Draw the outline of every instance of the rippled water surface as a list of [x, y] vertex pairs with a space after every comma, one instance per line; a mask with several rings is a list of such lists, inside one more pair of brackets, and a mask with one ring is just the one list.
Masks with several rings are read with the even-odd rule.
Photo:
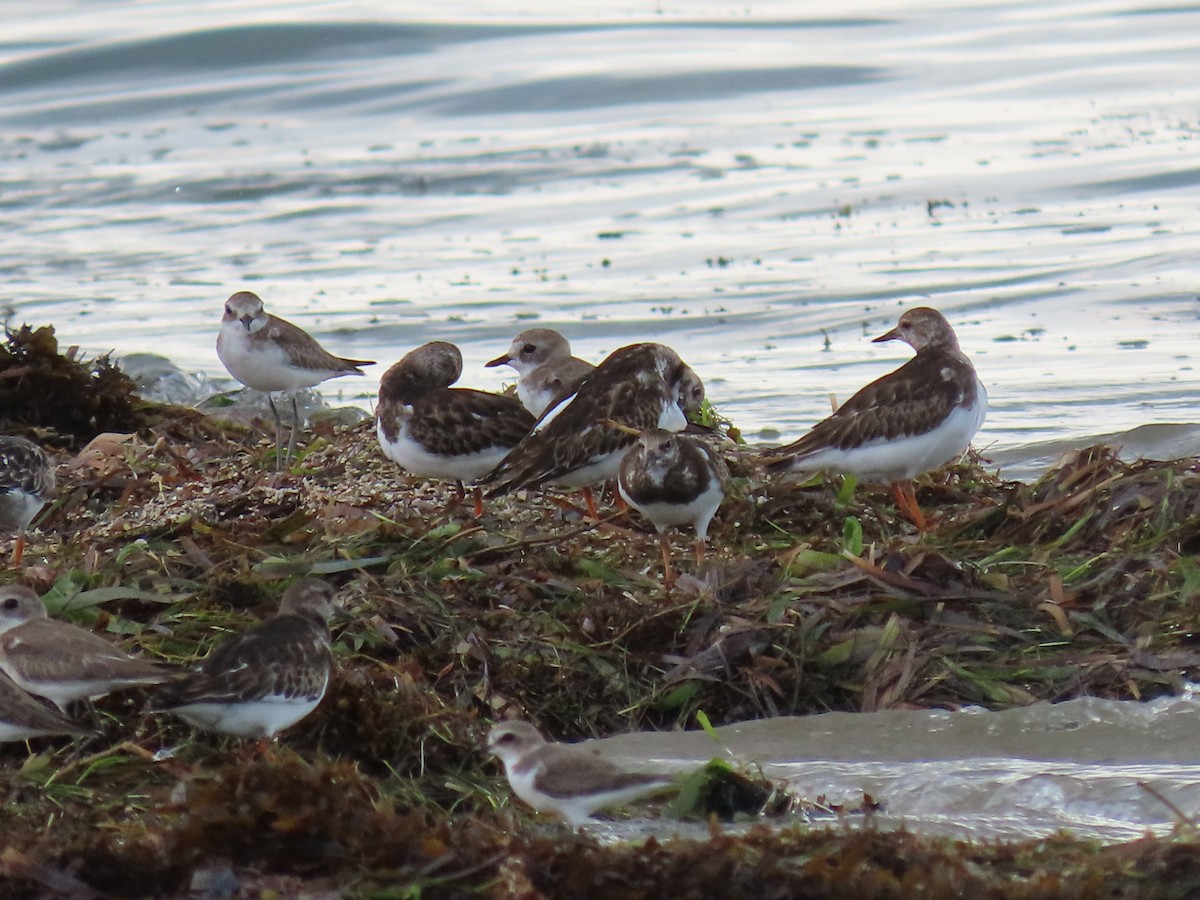
[[[480, 367], [532, 321], [562, 329], [593, 360], [624, 342], [649, 338], [674, 343], [708, 383], [710, 396], [751, 438], [793, 437], [827, 411], [830, 392], [842, 399], [907, 356], [903, 346], [869, 344], [907, 306], [926, 302], [947, 311], [991, 391], [992, 413], [977, 442], [1000, 455], [1028, 442], [1074, 440], [1151, 423], [1193, 421], [1199, 213], [1200, 9], [1129, 2], [842, 3], [834, 16], [818, 4], [382, 3], [58, 2], [8, 8], [0, 42], [0, 302], [17, 322], [55, 322], [65, 340], [93, 351], [157, 350], [192, 371], [223, 376], [212, 346], [223, 298], [247, 287], [340, 353], [390, 362], [421, 341], [444, 337], [464, 347], [467, 385], [496, 386], [509, 373]], [[373, 379], [327, 385], [369, 404]], [[1200, 443], [1188, 428], [1172, 450]]]
[[[1145, 703], [1088, 698], [995, 712], [978, 709], [839, 713], [763, 720], [717, 728], [718, 743], [702, 732], [629, 734], [595, 743], [599, 752], [623, 765], [661, 771], [684, 771], [719, 755], [785, 783], [796, 797], [858, 808], [865, 792], [883, 807], [872, 824], [964, 838], [1029, 839], [1063, 830], [1099, 840], [1133, 840], [1148, 832], [1164, 835], [1180, 824], [1178, 816], [1200, 813], [1200, 755], [1195, 751], [1200, 705], [1193, 690], [1182, 695]], [[632, 829], [672, 832], [673, 823], [636, 823], [597, 828], [620, 836]], [[862, 824], [862, 817], [849, 816], [846, 825]]]

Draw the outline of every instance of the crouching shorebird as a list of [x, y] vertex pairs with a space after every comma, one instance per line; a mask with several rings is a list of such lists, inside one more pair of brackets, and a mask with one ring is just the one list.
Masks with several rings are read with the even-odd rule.
[[[518, 400], [508, 396], [452, 386], [462, 374], [462, 356], [456, 345], [441, 341], [428, 343], [413, 350], [387, 370], [381, 381], [376, 416], [376, 436], [384, 455], [414, 475], [456, 481], [459, 500], [464, 496], [463, 482], [474, 482], [493, 469], [531, 430], [535, 419]], [[482, 516], [481, 489], [475, 488], [475, 517]]]
[[547, 742], [531, 724], [520, 720], [498, 724], [489, 732], [487, 749], [502, 761], [510, 787], [520, 799], [537, 811], [558, 816], [576, 830], [600, 809], [618, 805], [675, 787], [675, 779], [665, 776], [627, 771], [600, 757], [576, 746]]
[[509, 364], [518, 374], [516, 389], [519, 400], [533, 416], [540, 417], [547, 408], [577, 390], [580, 384], [595, 368], [592, 364], [573, 356], [568, 340], [556, 330], [544, 328], [525, 330], [515, 337], [507, 353], [486, 363], [486, 368]]
[[614, 350], [580, 385], [577, 391], [546, 410], [532, 430], [482, 481], [488, 498], [547, 484], [584, 489], [590, 515], [597, 516], [589, 488], [616, 478], [623, 455], [643, 429], [655, 428], [679, 432], [687, 426], [686, 414], [699, 409], [704, 393], [702, 382], [671, 348], [655, 343], [640, 343]]
[[954, 330], [938, 311], [920, 306], [903, 313], [896, 327], [873, 341], [903, 340], [914, 348], [916, 356], [896, 370], [863, 387], [830, 416], [814, 426], [810, 432], [789, 445], [767, 451], [768, 470], [810, 472], [826, 470], [851, 474], [863, 479], [890, 482], [899, 507], [921, 531], [928, 525], [917, 503], [910, 479], [963, 455], [983, 422], [987, 412], [987, 394], [969, 359], [961, 352]]
[[14, 585], [0, 588], [0, 670], [25, 691], [49, 700], [64, 711], [70, 702], [82, 699], [96, 699], [121, 688], [159, 684], [175, 676], [171, 668], [130, 656], [102, 637], [70, 623], [48, 618], [44, 603], [35, 592], [24, 586]]
[[[348, 374], [363, 375], [362, 366], [373, 365], [374, 361], [335, 357], [304, 330], [265, 311], [261, 299], [252, 292], [242, 291], [233, 294], [225, 303], [223, 318], [216, 345], [218, 357], [232, 376], [247, 387], [266, 393], [276, 424], [277, 469], [293, 456], [300, 423], [296, 392], [335, 377]], [[282, 445], [283, 423], [272, 396], [273, 391], [291, 396], [293, 421], [286, 452], [282, 459], [278, 456]]]
[[55, 469], [47, 454], [36, 444], [24, 438], [13, 436], [0, 436], [0, 529], [15, 531], [17, 535], [11, 561], [13, 566], [19, 565], [23, 557], [26, 529], [43, 507], [54, 495], [56, 488]]
[[332, 669], [328, 620], [334, 608], [330, 586], [315, 578], [306, 578], [290, 586], [283, 594], [277, 615], [262, 622], [212, 651], [193, 672], [163, 687], [151, 701], [150, 710], [170, 712], [201, 729], [265, 741], [304, 718], [316, 708], [326, 692]]
[[724, 498], [729, 469], [716, 450], [702, 441], [683, 434], [676, 434], [658, 429], [643, 432], [634, 446], [625, 454], [619, 470], [618, 485], [621, 496], [652, 523], [658, 532], [662, 553], [665, 583], [670, 587], [674, 582], [670, 558], [670, 545], [666, 530], [672, 526], [692, 525], [696, 533], [695, 556], [698, 564], [703, 562], [708, 526]]

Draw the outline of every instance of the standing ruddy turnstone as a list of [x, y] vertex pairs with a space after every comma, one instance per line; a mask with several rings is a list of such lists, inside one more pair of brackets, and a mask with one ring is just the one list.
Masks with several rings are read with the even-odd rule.
[[[508, 396], [451, 386], [462, 374], [462, 355], [455, 345], [437, 340], [412, 350], [387, 370], [381, 381], [376, 416], [376, 433], [383, 454], [414, 475], [457, 481], [460, 500], [464, 482], [474, 482], [493, 469], [532, 429], [535, 419], [518, 400]], [[482, 515], [481, 491], [475, 488], [475, 516]]]
[[571, 355], [570, 344], [565, 337], [553, 329], [536, 328], [525, 330], [516, 336], [506, 354], [486, 363], [486, 367], [509, 365], [518, 372], [517, 395], [524, 407], [536, 417], [540, 417], [546, 409], [562, 398], [575, 392], [580, 384], [595, 368], [592, 364]]
[[[294, 452], [300, 420], [295, 392], [335, 377], [349, 374], [364, 375], [360, 366], [373, 365], [374, 361], [342, 358], [331, 355], [303, 329], [264, 311], [262, 300], [252, 292], [240, 291], [232, 295], [226, 302], [216, 346], [218, 356], [225, 367], [236, 380], [253, 389], [266, 393], [276, 424], [277, 467], [282, 468], [283, 460], [290, 460]], [[278, 455], [281, 448], [283, 424], [272, 396], [272, 392], [282, 392], [292, 397], [293, 421], [286, 454], [281, 460]]]
[[618, 486], [621, 497], [652, 523], [658, 531], [662, 553], [665, 583], [670, 586], [674, 581], [670, 560], [670, 545], [666, 530], [672, 526], [692, 525], [696, 533], [695, 553], [697, 564], [703, 562], [708, 526], [724, 498], [729, 469], [715, 449], [698, 439], [658, 429], [650, 429], [642, 433], [637, 442], [623, 457], [618, 476]]
[[317, 707], [326, 692], [332, 669], [328, 620], [333, 611], [332, 589], [317, 578], [306, 578], [290, 586], [283, 594], [278, 614], [262, 622], [212, 651], [191, 674], [164, 686], [152, 700], [150, 709], [174, 713], [198, 728], [243, 737], [254, 737], [264, 740], [300, 721]]
[[596, 514], [589, 487], [616, 478], [622, 456], [642, 431], [651, 427], [680, 432], [688, 423], [680, 401], [686, 398], [688, 409], [703, 401], [703, 385], [695, 374], [670, 347], [655, 343], [639, 343], [614, 350], [581, 384], [577, 391], [546, 410], [533, 429], [480, 483], [490, 486], [489, 497], [546, 484], [585, 489], [591, 516]]
[[15, 436], [0, 436], [0, 529], [17, 531], [17, 539], [13, 549], [12, 562], [14, 566], [21, 562], [25, 545], [25, 531], [35, 516], [54, 495], [56, 488], [55, 469], [47, 454], [37, 445], [26, 439]]
[[532, 724], [521, 721], [509, 721], [497, 725], [489, 732], [487, 749], [502, 761], [511, 788], [520, 799], [537, 811], [556, 815], [577, 829], [600, 809], [625, 803], [673, 787], [674, 779], [665, 776], [627, 771], [594, 754], [575, 746], [547, 742]]
[[954, 331], [944, 317], [934, 309], [921, 307], [905, 311], [895, 328], [873, 341], [904, 340], [916, 350], [916, 356], [898, 369], [863, 387], [835, 412], [794, 443], [768, 451], [768, 470], [812, 472], [823, 469], [852, 474], [863, 479], [890, 482], [900, 508], [921, 531], [928, 526], [914, 496], [911, 479], [962, 455], [984, 421], [987, 409], [987, 393], [968, 358], [961, 351]]
[[48, 699], [63, 710], [74, 700], [99, 698], [115, 690], [134, 686], [159, 684], [175, 676], [171, 669], [129, 655], [102, 637], [70, 623], [49, 618], [42, 600], [33, 590], [20, 585], [0, 587], [0, 670], [27, 692]]
[[0, 742], [24, 741], [35, 737], [61, 735], [85, 736], [95, 733], [30, 696], [4, 674], [0, 673]]

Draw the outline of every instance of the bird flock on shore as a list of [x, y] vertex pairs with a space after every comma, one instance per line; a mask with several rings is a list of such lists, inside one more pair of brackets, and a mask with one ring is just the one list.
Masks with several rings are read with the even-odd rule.
[[[595, 366], [572, 355], [568, 339], [551, 329], [535, 328], [518, 333], [505, 353], [485, 364], [516, 370], [515, 396], [455, 386], [463, 373], [462, 355], [453, 344], [437, 340], [414, 348], [388, 369], [382, 379], [374, 417], [381, 453], [411, 475], [452, 482], [461, 503], [469, 486], [477, 519], [486, 499], [549, 487], [580, 491], [590, 517], [598, 518], [593, 489], [615, 482], [617, 495], [653, 525], [659, 535], [665, 584], [674, 582], [668, 530], [689, 525], [696, 534], [696, 562], [703, 562], [708, 528], [725, 496], [730, 476], [719, 446], [723, 436], [693, 424], [705, 403], [704, 383], [673, 349], [659, 343], [635, 343], [615, 350]], [[151, 687], [150, 711], [175, 714], [199, 729], [266, 741], [311, 713], [323, 698], [333, 670], [329, 626], [335, 603], [331, 586], [311, 576], [295, 582], [284, 592], [278, 614], [221, 644], [189, 672], [139, 659], [84, 628], [48, 616], [42, 598], [24, 585], [0, 586], [0, 741], [23, 741], [42, 736], [95, 734], [67, 714], [71, 705], [130, 687]], [[902, 340], [916, 355], [898, 369], [868, 384], [797, 441], [759, 452], [767, 473], [831, 471], [891, 484], [899, 510], [921, 531], [930, 527], [913, 494], [912, 479], [964, 454], [988, 410], [986, 391], [945, 317], [932, 308], [910, 308], [879, 341]], [[295, 393], [331, 378], [358, 373], [373, 361], [336, 357], [300, 328], [267, 312], [259, 296], [243, 290], [227, 299], [215, 349], [232, 377], [267, 396], [275, 423], [276, 465], [282, 468], [294, 454], [301, 423]], [[501, 760], [514, 793], [534, 809], [551, 812], [576, 827], [600, 808], [664, 789], [668, 779], [626, 771], [574, 746], [549, 743], [527, 722], [508, 721], [493, 727], [486, 746]], [[27, 528], [56, 491], [55, 466], [41, 447], [21, 437], [0, 436], [0, 530], [16, 533], [11, 565], [20, 566]], [[292, 419], [286, 447], [274, 393], [292, 399]]]

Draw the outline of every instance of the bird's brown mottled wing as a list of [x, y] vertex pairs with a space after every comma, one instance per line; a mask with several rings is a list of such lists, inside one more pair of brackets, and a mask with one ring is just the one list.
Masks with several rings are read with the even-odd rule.
[[[669, 389], [653, 365], [634, 365], [604, 371], [598, 370], [583, 382], [573, 400], [539, 430], [528, 435], [481, 483], [493, 485], [487, 496], [498, 496], [521, 488], [535, 487], [583, 467], [604, 456], [627, 448], [637, 440], [636, 432], [656, 426], [664, 403], [673, 402]], [[610, 420], [635, 430], [632, 434], [608, 424]]]
[[879, 439], [907, 437], [926, 433], [942, 422], [953, 409], [974, 399], [975, 376], [970, 364], [957, 355], [935, 351], [919, 354], [900, 368], [865, 386], [829, 417], [815, 425], [811, 431], [791, 444], [769, 451], [767, 455], [778, 460], [771, 463], [771, 467], [787, 467], [793, 460], [825, 448], [852, 449]]
[[259, 699], [273, 694], [290, 698], [315, 698], [321, 695], [327, 683], [332, 662], [327, 629], [313, 621], [297, 615], [280, 615], [259, 624], [233, 640], [215, 649], [201, 664], [199, 670], [163, 688], [153, 700], [156, 709], [170, 709], [198, 702], [232, 702]]
[[411, 437], [429, 452], [445, 456], [464, 455], [496, 448], [513, 448], [528, 434], [534, 425], [534, 417], [513, 397], [468, 389], [444, 389], [432, 392], [413, 404], [413, 415], [408, 427]]
[[0, 493], [16, 489], [45, 499], [53, 495], [56, 485], [54, 469], [46, 453], [37, 445], [23, 439], [14, 437], [0, 438]]

